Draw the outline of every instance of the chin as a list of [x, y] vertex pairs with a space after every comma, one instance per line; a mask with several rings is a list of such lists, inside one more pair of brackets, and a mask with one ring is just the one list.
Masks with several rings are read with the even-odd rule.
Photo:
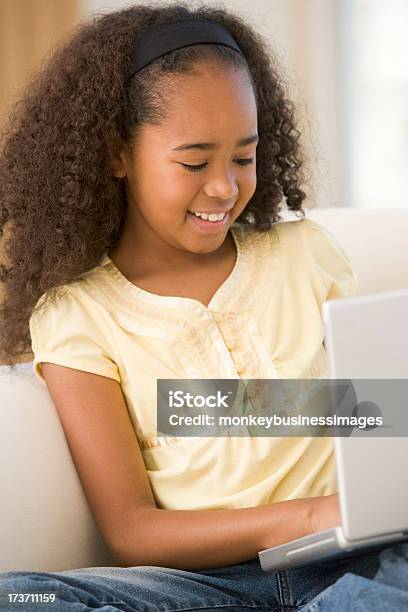
[[216, 236], [209, 237], [202, 241], [201, 244], [198, 244], [187, 250], [199, 254], [208, 254], [213, 252], [220, 248], [223, 243], [225, 239], [225, 235], [221, 236]]

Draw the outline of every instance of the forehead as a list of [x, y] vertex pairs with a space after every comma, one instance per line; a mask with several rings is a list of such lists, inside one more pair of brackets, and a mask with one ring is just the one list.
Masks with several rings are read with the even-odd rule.
[[241, 69], [234, 69], [222, 67], [201, 66], [192, 74], [177, 76], [169, 88], [166, 97], [167, 101], [166, 118], [160, 129], [162, 135], [170, 139], [176, 139], [186, 136], [218, 135], [219, 136], [231, 134], [236, 141], [238, 135], [244, 137], [257, 131], [257, 111], [255, 97], [248, 75]]

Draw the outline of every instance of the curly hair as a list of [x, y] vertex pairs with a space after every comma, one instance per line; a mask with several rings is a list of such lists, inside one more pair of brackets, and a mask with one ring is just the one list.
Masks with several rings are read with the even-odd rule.
[[[305, 216], [301, 203], [306, 196], [300, 187], [304, 181], [304, 160], [299, 141], [301, 135], [296, 125], [294, 104], [289, 100], [273, 54], [266, 41], [239, 16], [221, 6], [200, 5], [192, 9], [191, 3], [180, 2], [175, 4], [136, 5], [114, 12], [95, 16], [88, 22], [79, 25], [59, 44], [43, 69], [35, 74], [9, 118], [8, 130], [2, 136], [0, 160], [0, 230], [2, 252], [6, 260], [0, 267], [0, 279], [3, 284], [3, 297], [0, 309], [0, 362], [13, 365], [31, 349], [29, 319], [40, 297], [44, 296], [43, 305], [59, 296], [62, 287], [98, 265], [103, 254], [111, 250], [119, 240], [127, 214], [127, 204], [124, 181], [113, 175], [111, 164], [117, 137], [131, 146], [136, 142], [139, 126], [157, 124], [164, 120], [169, 79], [192, 70], [196, 62], [211, 59], [229, 66], [245, 69], [253, 86], [258, 112], [257, 189], [236, 222], [251, 225], [259, 231], [266, 231], [281, 219], [279, 212], [283, 203], [298, 216]], [[154, 62], [127, 81], [131, 52], [135, 36], [149, 26], [181, 19], [209, 19], [226, 27], [232, 33], [245, 57], [222, 45], [198, 45], [174, 51]], [[5, 226], [9, 223], [9, 234], [5, 240]]]

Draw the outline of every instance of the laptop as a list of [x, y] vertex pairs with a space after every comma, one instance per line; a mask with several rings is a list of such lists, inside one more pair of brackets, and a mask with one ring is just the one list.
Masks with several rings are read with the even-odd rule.
[[[267, 572], [271, 572], [309, 564], [333, 558], [360, 554], [367, 550], [408, 539], [408, 437], [379, 437], [378, 430], [374, 435], [333, 437], [341, 519], [341, 526], [300, 538], [281, 545], [260, 551], [258, 555], [262, 569]], [[398, 290], [331, 300], [323, 304], [323, 317], [325, 328], [325, 346], [327, 354], [327, 379], [408, 379], [408, 289]]]

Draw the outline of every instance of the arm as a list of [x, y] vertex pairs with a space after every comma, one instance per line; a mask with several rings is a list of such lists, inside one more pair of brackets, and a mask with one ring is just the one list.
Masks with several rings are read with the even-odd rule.
[[121, 564], [125, 566], [148, 565], [171, 567], [190, 570], [210, 568], [236, 564], [256, 557], [259, 551], [312, 533], [314, 499], [310, 498], [285, 501], [266, 506], [237, 509], [190, 511], [166, 510], [142, 507], [128, 514], [128, 534], [120, 549]]
[[336, 497], [301, 499], [281, 502], [268, 506], [227, 510], [180, 511], [158, 509], [151, 490], [139, 445], [130, 420], [120, 384], [109, 378], [50, 363], [42, 363], [44, 377], [59, 414], [73, 460], [92, 511], [103, 538], [121, 566], [151, 565], [193, 570], [235, 564], [256, 557], [259, 550], [279, 544], [326, 527], [323, 523], [316, 521], [316, 509], [321, 507], [318, 501]]

